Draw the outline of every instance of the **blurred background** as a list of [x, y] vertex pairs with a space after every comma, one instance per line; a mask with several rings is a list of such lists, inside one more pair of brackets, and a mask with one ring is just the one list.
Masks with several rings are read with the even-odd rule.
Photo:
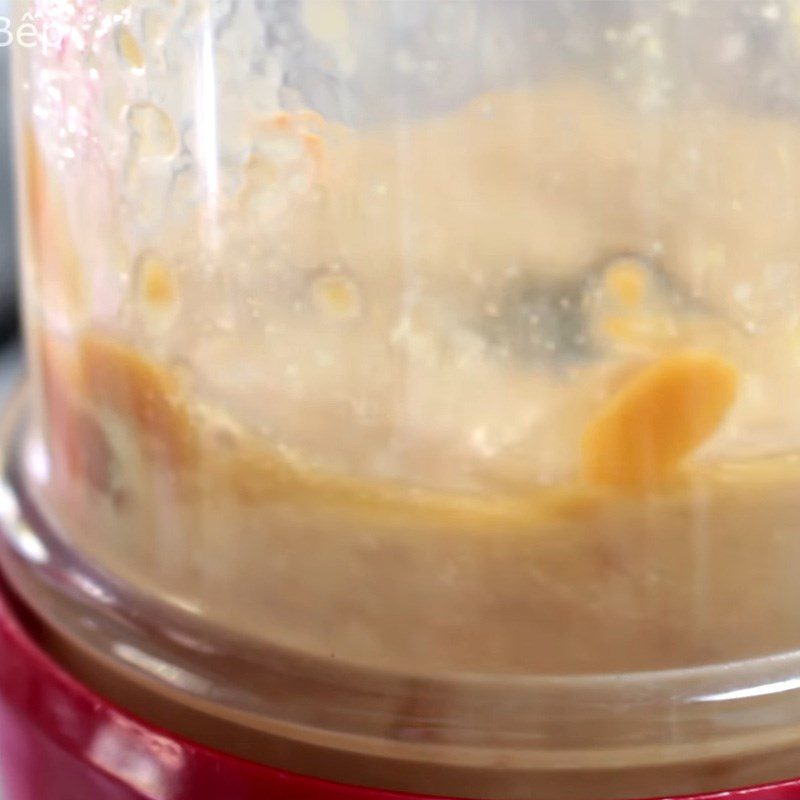
[[[14, 287], [15, 248], [13, 173], [13, 166], [11, 156], [10, 115], [11, 95], [9, 79], [10, 75], [10, 58], [11, 52], [9, 47], [0, 47], [0, 342], [4, 342], [13, 333], [16, 326]], [[9, 0], [0, 0], [0, 16], [9, 16]]]
[[[17, 332], [18, 328], [16, 308], [16, 244], [13, 177], [14, 169], [11, 150], [10, 109], [11, 104], [10, 77], [10, 64], [11, 48], [0, 46], [0, 403], [6, 396], [17, 364]], [[0, 0], [0, 17], [10, 15], [9, 0]]]

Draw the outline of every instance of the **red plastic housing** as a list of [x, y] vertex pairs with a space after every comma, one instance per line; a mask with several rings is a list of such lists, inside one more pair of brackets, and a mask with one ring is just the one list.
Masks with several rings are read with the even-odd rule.
[[[424, 797], [332, 783], [252, 763], [197, 745], [152, 726], [117, 708], [73, 679], [38, 647], [14, 609], [13, 602], [0, 580], [0, 799], [14, 800], [435, 800]], [[698, 796], [696, 800], [800, 800], [800, 779], [779, 784]]]

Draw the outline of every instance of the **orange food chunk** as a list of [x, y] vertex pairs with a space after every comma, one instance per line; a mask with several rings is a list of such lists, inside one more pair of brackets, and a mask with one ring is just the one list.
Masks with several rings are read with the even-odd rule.
[[116, 43], [119, 54], [134, 70], [142, 70], [145, 65], [144, 57], [140, 46], [137, 40], [128, 27], [122, 27], [117, 30], [116, 35]]
[[630, 379], [588, 425], [582, 441], [583, 472], [586, 479], [595, 483], [623, 487], [647, 486], [664, 480], [674, 472], [684, 458], [706, 441], [717, 429], [735, 400], [738, 382], [737, 370], [728, 360], [712, 354], [695, 350], [667, 356], [641, 370]]
[[107, 408], [136, 426], [142, 438], [142, 444], [153, 454], [163, 457], [173, 465], [184, 465], [194, 457], [197, 445], [195, 432], [180, 394], [177, 378], [167, 369], [148, 360], [127, 345], [101, 336], [87, 336], [81, 343], [79, 359], [82, 371], [82, 382], [88, 398], [97, 406]]

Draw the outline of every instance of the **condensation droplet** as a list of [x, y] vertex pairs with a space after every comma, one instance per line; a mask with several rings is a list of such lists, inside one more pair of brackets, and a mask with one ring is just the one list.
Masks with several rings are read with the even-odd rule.
[[151, 103], [137, 103], [128, 108], [127, 119], [132, 141], [132, 147], [136, 156], [140, 158], [168, 158], [174, 156], [178, 149], [178, 134], [169, 115], [161, 108]]
[[135, 72], [141, 72], [144, 70], [145, 62], [141, 48], [138, 41], [128, 27], [120, 26], [115, 31], [114, 37], [116, 49], [119, 56], [124, 61], [128, 68]]

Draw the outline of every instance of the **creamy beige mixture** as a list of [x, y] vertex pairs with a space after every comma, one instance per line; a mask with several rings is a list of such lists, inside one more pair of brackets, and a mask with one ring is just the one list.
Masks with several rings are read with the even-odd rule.
[[[731, 358], [746, 377], [735, 409], [715, 443], [750, 454], [795, 448], [800, 442], [800, 429], [791, 405], [770, 403], [767, 398], [800, 391], [799, 286], [795, 259], [800, 237], [790, 215], [800, 183], [800, 134], [793, 122], [704, 109], [655, 116], [639, 115], [592, 86], [561, 84], [535, 92], [521, 91], [479, 98], [458, 113], [394, 130], [357, 134], [304, 114], [264, 123], [263, 155], [253, 155], [244, 167], [240, 192], [222, 209], [223, 253], [207, 281], [197, 280], [195, 245], [161, 256], [177, 283], [174, 318], [164, 331], [144, 301], [129, 326], [142, 346], [189, 364], [198, 392], [288, 449], [329, 468], [450, 489], [482, 490], [487, 482], [554, 483], [574, 475], [583, 426], [627, 371], [667, 352], [695, 345]], [[621, 259], [638, 285], [626, 295], [613, 280]], [[209, 304], [221, 306], [222, 329], [209, 323]], [[311, 188], [293, 190], [300, 174]]]
[[[796, 559], [800, 426], [792, 398], [800, 389], [799, 227], [794, 224], [800, 177], [800, 128], [792, 121], [709, 107], [640, 113], [593, 86], [564, 82], [540, 89], [488, 95], [445, 117], [357, 133], [305, 111], [254, 120], [262, 135], [209, 224], [207, 207], [177, 219], [168, 237], [131, 256], [132, 273], [118, 282], [89, 267], [53, 176], [29, 142], [35, 294], [44, 306], [32, 337], [39, 360], [52, 482], [45, 495], [70, 536], [103, 563], [137, 583], [233, 629], [312, 652], [403, 670], [595, 671], [682, 666], [793, 648], [800, 643]], [[764, 585], [760, 592], [740, 591], [750, 581]]]

